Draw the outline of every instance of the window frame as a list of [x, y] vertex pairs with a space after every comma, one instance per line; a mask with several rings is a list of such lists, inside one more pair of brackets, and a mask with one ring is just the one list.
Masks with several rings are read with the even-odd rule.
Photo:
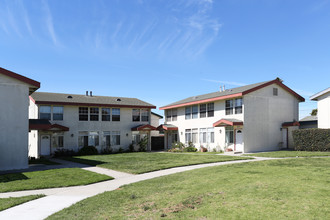
[[191, 118], [194, 119], [198, 118], [198, 105], [195, 105], [191, 106]]
[[102, 118], [101, 120], [104, 121], [110, 121], [111, 115], [111, 108], [101, 108]]
[[141, 115], [140, 118], [142, 122], [149, 122], [149, 110], [147, 109], [141, 109], [140, 112]]
[[[89, 117], [89, 108], [87, 107], [79, 107], [78, 110], [79, 117], [79, 121], [88, 121]], [[86, 110], [87, 108], [87, 113], [86, 111], [82, 111], [83, 109]], [[86, 120], [84, 119], [86, 116]]]
[[[236, 99], [235, 100], [235, 114], [242, 114], [243, 112], [243, 99], [242, 98], [238, 98]], [[237, 104], [240, 99], [240, 105]]]
[[214, 117], [214, 103], [207, 103], [207, 117]]
[[200, 112], [200, 118], [206, 118], [207, 116], [207, 112], [206, 114], [207, 110], [207, 105], [205, 104], [200, 104], [199, 108]]
[[88, 120], [93, 121], [99, 121], [99, 107], [90, 107], [89, 110], [89, 115], [90, 119]]
[[[52, 109], [52, 118], [53, 116], [52, 120], [57, 121], [63, 121], [64, 113], [64, 107], [62, 106], [53, 106]], [[62, 109], [61, 112], [62, 113], [59, 113], [55, 112], [55, 109]], [[56, 117], [60, 116], [62, 117], [58, 118]]]
[[[112, 113], [111, 116], [112, 121], [120, 121], [121, 116], [120, 118], [120, 112], [121, 112], [120, 108], [112, 108], [111, 113]], [[114, 114], [114, 109], [115, 111], [116, 114]]]
[[[232, 99], [228, 100], [226, 100], [225, 103], [225, 115], [233, 115], [234, 113], [234, 100]], [[228, 102], [229, 104], [229, 105], [227, 104]]]
[[[52, 114], [52, 106], [48, 105], [50, 106], [46, 105], [43, 105], [39, 107], [39, 119], [42, 119], [51, 120]], [[42, 112], [43, 110], [41, 109], [47, 109], [45, 108], [49, 109], [49, 112]], [[46, 115], [49, 117], [42, 117], [42, 115]]]
[[132, 121], [135, 122], [139, 122], [141, 120], [140, 115], [140, 109], [132, 109]]
[[185, 120], [190, 120], [192, 116], [192, 111], [191, 106], [187, 106], [186, 108], [185, 106]]

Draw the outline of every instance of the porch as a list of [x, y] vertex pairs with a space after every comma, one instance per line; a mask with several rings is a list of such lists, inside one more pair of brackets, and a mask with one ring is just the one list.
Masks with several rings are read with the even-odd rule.
[[243, 121], [236, 119], [221, 119], [213, 123], [213, 127], [224, 127], [225, 129], [225, 150], [228, 152], [232, 152], [237, 153], [244, 152], [244, 142], [243, 125]]

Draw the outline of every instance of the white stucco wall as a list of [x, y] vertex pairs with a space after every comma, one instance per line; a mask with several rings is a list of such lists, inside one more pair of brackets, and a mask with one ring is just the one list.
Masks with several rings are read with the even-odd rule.
[[0, 109], [1, 114], [0, 115], [0, 170], [22, 169], [28, 167], [28, 106], [29, 86], [26, 84], [6, 76], [0, 74], [0, 98], [1, 102]]
[[[135, 122], [132, 121], [132, 108], [120, 108], [120, 121], [101, 121], [102, 117], [101, 106], [99, 112], [99, 121], [79, 121], [79, 107], [85, 107], [83, 106], [63, 106], [63, 120], [49, 120], [53, 124], [57, 124], [69, 127], [69, 131], [64, 132], [64, 146], [63, 148], [71, 150], [78, 151], [79, 149], [79, 144], [78, 139], [80, 131], [99, 132], [99, 140], [100, 146], [96, 148], [100, 151], [102, 147], [103, 131], [120, 131], [120, 145], [116, 146], [111, 146], [112, 150], [117, 150], [120, 148], [127, 149], [132, 142], [132, 133], [131, 128], [140, 125], [149, 124], [149, 122], [142, 122], [143, 121]], [[53, 132], [38, 131], [39, 142], [38, 140], [40, 146], [40, 139], [41, 135], [52, 135]], [[51, 153], [61, 148], [53, 146], [51, 142]], [[150, 122], [150, 109], [149, 111], [149, 120]], [[49, 105], [52, 106], [61, 106], [59, 105]]]
[[330, 127], [330, 92], [318, 97], [318, 128], [329, 129]]
[[[244, 96], [245, 109], [244, 116], [244, 132], [245, 152], [253, 152], [274, 150], [278, 150], [281, 142], [282, 142], [282, 123], [285, 122], [298, 121], [299, 115], [298, 117], [299, 101], [291, 94], [277, 85], [274, 84], [248, 94]], [[278, 96], [273, 96], [273, 88], [278, 88]]]

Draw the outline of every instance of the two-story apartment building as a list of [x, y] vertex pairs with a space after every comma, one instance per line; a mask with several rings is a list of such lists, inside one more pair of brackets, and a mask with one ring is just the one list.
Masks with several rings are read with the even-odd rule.
[[318, 93], [317, 93], [309, 98], [312, 100], [317, 101], [318, 117], [318, 128], [326, 129], [330, 129], [330, 87]]
[[218, 150], [231, 149], [237, 152], [253, 152], [275, 150], [281, 148], [286, 148], [290, 145], [288, 132], [291, 126], [297, 126], [299, 111], [299, 102], [303, 102], [305, 99], [285, 85], [279, 78], [274, 80], [220, 91], [207, 94], [190, 97], [159, 108], [165, 111], [165, 123], [158, 128], [165, 131], [165, 148], [170, 148], [173, 142], [179, 141], [185, 143], [192, 142], [198, 149], [202, 146], [211, 150], [215, 148]]
[[0, 108], [0, 170], [24, 169], [28, 167], [28, 131], [29, 121], [28, 116], [29, 96], [40, 87], [40, 83], [31, 79], [0, 67], [0, 99], [1, 101]]
[[126, 150], [132, 142], [138, 142], [141, 138], [146, 136], [149, 141], [147, 149], [150, 150], [150, 131], [157, 129], [150, 125], [151, 121], [151, 109], [157, 108], [153, 105], [135, 98], [100, 96], [93, 96], [91, 92], [84, 95], [65, 94], [57, 93], [36, 92], [30, 96], [30, 105], [29, 110], [30, 122], [29, 145], [29, 156], [38, 157], [41, 155], [49, 155], [60, 149], [68, 149], [77, 151], [84, 146], [94, 146], [100, 151], [106, 148], [110, 148], [114, 151], [121, 149]]

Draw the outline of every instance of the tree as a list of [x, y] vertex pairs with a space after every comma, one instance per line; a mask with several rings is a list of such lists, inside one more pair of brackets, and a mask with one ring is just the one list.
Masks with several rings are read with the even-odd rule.
[[317, 109], [313, 109], [311, 113], [309, 114], [312, 116], [317, 116], [318, 109], [317, 111]]

